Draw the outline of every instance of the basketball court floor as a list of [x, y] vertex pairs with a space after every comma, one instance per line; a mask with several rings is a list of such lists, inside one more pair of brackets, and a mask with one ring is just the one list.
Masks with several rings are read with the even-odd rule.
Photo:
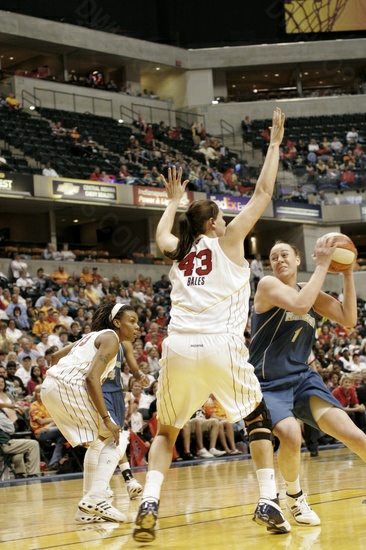
[[[75, 550], [88, 549], [121, 550], [143, 548], [178, 550], [270, 550], [277, 549], [366, 550], [366, 467], [358, 457], [344, 448], [330, 448], [320, 451], [319, 458], [310, 458], [308, 452], [302, 455], [301, 473], [304, 491], [308, 493], [308, 500], [323, 522], [317, 527], [297, 526], [286, 511], [286, 517], [290, 520], [292, 531], [285, 535], [272, 535], [251, 520], [258, 496], [256, 479], [252, 461], [238, 457], [200, 460], [183, 467], [171, 467], [163, 488], [157, 537], [154, 543], [147, 545], [135, 543], [132, 538], [133, 521], [138, 509], [139, 501], [129, 501], [121, 474], [113, 476], [112, 487], [116, 496], [114, 504], [129, 517], [127, 524], [102, 523], [83, 526], [74, 522], [76, 506], [82, 492], [82, 480], [52, 477], [43, 481], [31, 480], [10, 486], [0, 484], [0, 550], [46, 550], [56, 549]], [[284, 485], [276, 468], [282, 508], [284, 508]], [[145, 478], [145, 471], [134, 474], [142, 484]]]

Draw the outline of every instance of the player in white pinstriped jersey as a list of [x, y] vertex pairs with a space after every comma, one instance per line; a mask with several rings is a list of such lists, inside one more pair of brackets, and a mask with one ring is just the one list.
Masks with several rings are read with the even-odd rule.
[[291, 529], [278, 504], [274, 477], [271, 423], [253, 367], [248, 362], [248, 353], [244, 340], [244, 332], [248, 314], [250, 268], [244, 257], [244, 239], [271, 201], [279, 162], [279, 147], [283, 139], [284, 115], [277, 108], [274, 113], [268, 152], [252, 198], [246, 206], [227, 227], [222, 214], [215, 202], [207, 200], [193, 202], [180, 219], [180, 239], [172, 234], [176, 212], [188, 182], [181, 184], [182, 170], [168, 169], [168, 182], [163, 178], [169, 202], [157, 228], [157, 243], [160, 249], [174, 261], [170, 275], [172, 286], [171, 298], [172, 304], [168, 338], [164, 341], [157, 397], [158, 431], [150, 450], [147, 478], [133, 536], [137, 542], [152, 542], [154, 538], [162, 482], [171, 462], [172, 452], [179, 431], [192, 415], [206, 400], [210, 393], [214, 393], [226, 411], [231, 423], [245, 418], [249, 437], [251, 453], [256, 467], [260, 490], [260, 498], [253, 519], [275, 533], [286, 533]]
[[106, 303], [96, 310], [92, 322], [92, 332], [86, 335], [80, 340], [60, 350], [53, 355], [53, 366], [49, 369], [41, 391], [43, 401], [63, 435], [73, 446], [90, 443], [100, 438], [105, 444], [99, 456], [97, 467], [88, 492], [79, 503], [79, 509], [84, 513], [94, 515], [110, 521], [125, 522], [127, 517], [110, 504], [109, 483], [118, 463], [124, 455], [128, 442], [128, 435], [110, 416], [103, 397], [102, 384], [115, 365], [120, 342], [125, 341], [133, 341], [139, 328], [135, 311], [131, 306]]

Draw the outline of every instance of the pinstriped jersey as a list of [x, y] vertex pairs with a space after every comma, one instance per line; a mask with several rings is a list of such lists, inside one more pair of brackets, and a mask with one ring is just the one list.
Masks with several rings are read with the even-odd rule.
[[260, 381], [277, 379], [307, 371], [309, 367], [307, 361], [310, 355], [315, 338], [316, 319], [312, 308], [303, 316], [275, 307], [265, 313], [253, 313], [251, 325], [251, 340], [249, 348], [249, 362], [255, 367], [255, 373]]
[[[89, 333], [75, 343], [73, 347], [67, 355], [61, 358], [59, 362], [47, 371], [47, 376], [51, 376], [59, 381], [66, 386], [74, 385], [77, 386], [84, 385], [85, 379], [97, 351], [95, 344], [96, 339], [103, 333], [110, 332], [114, 334], [118, 340], [117, 334], [111, 328], [99, 331]], [[101, 376], [101, 382], [107, 377], [109, 373], [114, 367], [116, 363], [116, 354], [110, 360]]]
[[218, 242], [218, 238], [212, 238], [205, 236], [200, 236], [193, 244], [191, 250], [182, 261], [174, 263], [170, 271], [170, 278], [172, 286], [171, 296], [172, 306], [170, 316], [169, 333], [204, 333], [208, 334], [221, 333], [228, 333], [243, 337], [248, 315], [248, 306], [250, 294], [250, 270], [246, 259], [243, 266], [237, 265], [226, 256]]

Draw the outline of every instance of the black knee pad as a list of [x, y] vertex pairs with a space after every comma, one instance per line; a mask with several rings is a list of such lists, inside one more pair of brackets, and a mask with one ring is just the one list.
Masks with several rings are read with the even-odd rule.
[[[244, 420], [246, 427], [249, 440], [249, 443], [256, 440], [266, 439], [273, 442], [274, 440], [272, 433], [272, 423], [270, 413], [263, 399], [261, 402], [251, 414], [247, 416]], [[269, 430], [269, 432], [256, 432], [252, 433], [255, 429], [263, 428]], [[256, 422], [251, 422], [261, 416], [262, 416], [262, 420], [258, 419]]]

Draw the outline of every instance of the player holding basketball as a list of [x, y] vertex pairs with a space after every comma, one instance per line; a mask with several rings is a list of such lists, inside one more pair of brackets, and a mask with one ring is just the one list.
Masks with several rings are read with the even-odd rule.
[[247, 320], [250, 291], [250, 269], [244, 257], [244, 239], [271, 201], [279, 160], [279, 147], [283, 138], [284, 116], [279, 108], [275, 110], [273, 119], [269, 149], [253, 195], [248, 204], [227, 227], [221, 212], [215, 202], [209, 200], [195, 201], [180, 218], [180, 239], [173, 235], [172, 230], [177, 210], [188, 181], [181, 184], [182, 170], [169, 169], [168, 182], [163, 178], [169, 202], [157, 228], [157, 244], [164, 253], [174, 261], [170, 274], [172, 307], [168, 338], [164, 341], [157, 397], [158, 431], [150, 450], [146, 482], [133, 536], [137, 542], [151, 542], [154, 538], [162, 482], [171, 462], [173, 447], [180, 430], [212, 392], [225, 409], [231, 423], [245, 418], [249, 438], [251, 453], [256, 466], [261, 495], [253, 518], [274, 533], [285, 533], [290, 530], [276, 499], [276, 486], [274, 478], [271, 422], [253, 368], [248, 362], [248, 355], [243, 336]]
[[316, 513], [310, 508], [302, 491], [299, 476], [300, 463], [301, 431], [297, 418], [339, 440], [366, 462], [366, 435], [358, 429], [325, 385], [320, 375], [311, 369], [307, 363], [312, 351], [316, 327], [315, 312], [345, 327], [353, 327], [357, 319], [357, 305], [353, 274], [353, 263], [343, 274], [344, 299], [342, 304], [331, 296], [321, 291], [335, 246], [334, 238], [323, 237], [317, 240], [313, 257], [317, 268], [307, 283], [297, 283], [297, 270], [300, 263], [299, 253], [295, 247], [283, 242], [277, 242], [270, 251], [270, 262], [275, 277], [267, 276], [259, 282], [254, 301], [254, 310], [251, 327], [250, 362], [254, 365], [274, 427], [272, 432], [279, 438], [278, 463], [286, 485], [286, 505], [299, 525], [318, 525], [320, 520]]
[[97, 516], [109, 521], [122, 522], [126, 521], [126, 516], [110, 504], [109, 483], [118, 463], [124, 455], [128, 442], [128, 432], [123, 431], [109, 413], [102, 392], [102, 383], [115, 366], [120, 341], [134, 341], [138, 330], [137, 315], [132, 307], [127, 305], [106, 303], [98, 308], [94, 314], [92, 322], [92, 332], [86, 335], [80, 340], [60, 350], [53, 355], [53, 363], [57, 363], [48, 370], [41, 392], [43, 402], [62, 433], [73, 446], [94, 442], [99, 438], [105, 444], [99, 455], [94, 475], [90, 482], [89, 492], [82, 498], [78, 505], [79, 509], [86, 514]]

